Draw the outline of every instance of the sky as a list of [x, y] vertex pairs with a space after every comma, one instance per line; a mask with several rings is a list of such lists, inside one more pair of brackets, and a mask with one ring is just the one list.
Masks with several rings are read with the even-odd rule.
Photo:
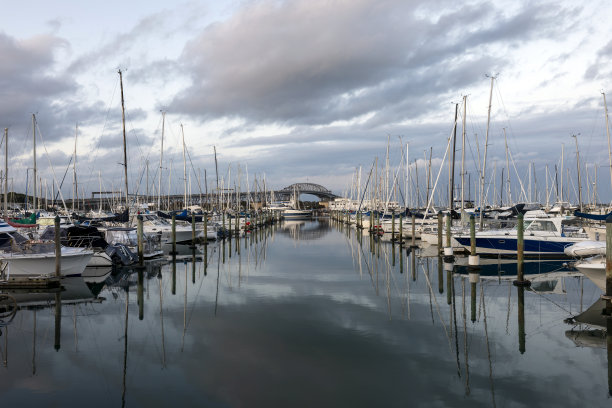
[[[430, 152], [435, 180], [455, 123], [455, 103], [459, 103], [457, 173], [462, 155], [473, 198], [488, 138], [485, 177], [489, 201], [499, 201], [502, 168], [506, 167], [505, 131], [508, 146], [513, 199], [519, 200], [520, 179], [525, 192], [534, 191], [532, 199], [555, 201], [554, 183], [564, 174], [565, 194], [576, 202], [577, 178], [576, 145], [578, 141], [584, 202], [592, 200], [596, 185], [598, 202], [610, 202], [612, 196], [603, 93], [611, 90], [612, 42], [608, 37], [612, 3], [604, 1], [507, 1], [313, 0], [189, 1], [176, 4], [158, 1], [24, 1], [8, 4], [0, 31], [0, 127], [8, 128], [9, 190], [32, 188], [33, 148], [32, 115], [36, 114], [37, 172], [48, 192], [61, 183], [64, 199], [72, 198], [75, 139], [77, 180], [81, 194], [121, 189], [123, 185], [123, 143], [118, 69], [122, 69], [126, 122], [129, 192], [157, 194], [161, 169], [161, 193], [184, 193], [183, 139], [186, 150], [186, 177], [192, 193], [216, 187], [215, 162], [226, 188], [255, 189], [254, 182], [277, 190], [299, 181], [323, 185], [341, 196], [352, 192], [360, 168], [363, 185], [376, 158], [382, 171], [388, 150], [392, 176], [408, 152], [410, 185], [416, 187], [415, 165], [418, 169], [419, 187], [423, 191]], [[465, 155], [461, 148], [463, 96], [467, 96]], [[488, 136], [486, 131], [491, 76], [495, 76]], [[448, 184], [447, 170], [443, 169], [439, 185]], [[445, 187], [440, 187], [436, 197], [442, 201]], [[163, 162], [159, 169], [163, 128]]]

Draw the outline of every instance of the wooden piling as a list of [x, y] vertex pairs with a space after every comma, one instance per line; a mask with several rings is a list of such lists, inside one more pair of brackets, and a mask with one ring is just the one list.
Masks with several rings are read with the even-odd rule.
[[138, 215], [137, 218], [137, 246], [139, 262], [139, 266], [142, 267], [144, 264], [144, 256], [143, 233], [143, 219], [142, 215]]
[[55, 276], [60, 278], [61, 274], [61, 242], [60, 221], [60, 217], [56, 215], [54, 220], [55, 236]]
[[479, 268], [479, 256], [476, 252], [476, 246], [475, 219], [474, 214], [470, 214], [470, 254], [468, 258], [468, 266], [473, 269]]
[[524, 215], [519, 213], [518, 217], [517, 228], [517, 279], [513, 282], [515, 286], [530, 286], [531, 282], [524, 278]]
[[403, 244], [403, 226], [402, 224], [403, 214], [400, 213], [399, 216], [399, 243], [401, 247]]
[[412, 232], [411, 241], [411, 247], [414, 248], [416, 247], [416, 242], [415, 244], [416, 236], [416, 225], [415, 227], [416, 222], [416, 218], [414, 213], [412, 214], [411, 215], [411, 224], [412, 222], [411, 228]]
[[203, 228], [204, 240], [204, 244], [207, 245], [208, 243], [207, 223], [207, 213], [206, 211], [203, 215]]
[[442, 244], [443, 224], [443, 215], [441, 211], [439, 211], [437, 215], [437, 219], [438, 223], [437, 222], [438, 227], [437, 232], [437, 239], [438, 253], [442, 252]]
[[176, 247], [176, 215], [174, 214], [172, 215], [171, 224], [171, 228], [172, 228], [171, 232], [172, 248], [171, 255], [175, 255], [177, 254]]
[[195, 214], [192, 214], [191, 222], [192, 232], [192, 242], [190, 248], [193, 249], [195, 248], [196, 240], [196, 218]]

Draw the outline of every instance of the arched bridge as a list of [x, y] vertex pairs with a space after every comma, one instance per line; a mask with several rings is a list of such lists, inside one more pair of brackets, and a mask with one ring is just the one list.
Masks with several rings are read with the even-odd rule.
[[317, 196], [320, 200], [327, 201], [332, 200], [338, 196], [333, 193], [328, 189], [321, 185], [312, 183], [295, 183], [282, 189], [274, 192], [277, 199], [286, 200], [290, 199], [294, 193], [299, 195], [303, 194], [307, 194]]

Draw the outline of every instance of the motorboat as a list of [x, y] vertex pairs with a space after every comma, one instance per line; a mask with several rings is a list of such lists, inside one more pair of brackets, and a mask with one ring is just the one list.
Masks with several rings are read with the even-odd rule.
[[[579, 230], [565, 228], [562, 223], [565, 217], [536, 217], [524, 219], [524, 256], [563, 256], [565, 248], [578, 242], [587, 240], [587, 234]], [[512, 255], [517, 256], [517, 227], [510, 229], [496, 229], [476, 232], [476, 249], [479, 254]], [[470, 249], [470, 235], [464, 233], [454, 237], [458, 243], [466, 249]]]
[[[33, 240], [27, 239], [18, 233], [16, 229], [4, 222], [0, 222], [0, 269], [2, 274], [7, 277], [22, 276], [26, 277], [41, 276], [54, 276], [56, 262], [55, 243], [51, 241]], [[60, 270], [61, 276], [80, 276], [93, 254], [93, 250], [86, 248], [77, 248], [67, 247], [62, 245], [60, 253]]]
[[[109, 245], [118, 244], [125, 246], [134, 254], [138, 254], [138, 236], [136, 228], [120, 227], [112, 227], [105, 230], [105, 238]], [[161, 244], [161, 234], [157, 233], [147, 233], [143, 231], [143, 257], [146, 259], [152, 258], [163, 255]]]
[[604, 292], [606, 291], [606, 262], [605, 255], [598, 255], [583, 259], [578, 262], [574, 264], [574, 267], [590, 280]]

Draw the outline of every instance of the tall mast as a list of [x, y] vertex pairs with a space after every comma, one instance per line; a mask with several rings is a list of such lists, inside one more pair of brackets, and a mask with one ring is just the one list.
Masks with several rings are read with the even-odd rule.
[[452, 165], [451, 169], [450, 190], [450, 197], [449, 210], [453, 211], [454, 205], [454, 190], [455, 168], [455, 162], [456, 140], [457, 127], [458, 109], [458, 102], [455, 106], [455, 119], [454, 123], [453, 142], [452, 158], [451, 161]]
[[33, 206], [34, 210], [36, 209], [37, 187], [37, 176], [36, 153], [36, 121], [35, 114], [32, 114], [33, 136]]
[[577, 166], [578, 188], [578, 196], [580, 212], [583, 212], [582, 195], [581, 177], [580, 170], [579, 152], [578, 148], [577, 135], [573, 135], [571, 136], [575, 139], [576, 145], [576, 156]]
[[506, 129], [504, 126], [503, 130], [504, 134], [505, 150], [506, 160], [507, 184], [507, 195], [508, 205], [512, 205], [511, 189], [510, 182], [510, 175], [509, 158], [509, 154], [507, 140]]
[[184, 207], [187, 208], [187, 185], [186, 164], [185, 144], [184, 135], [184, 131], [183, 124], [181, 124], [182, 139], [183, 151], [183, 160], [184, 180]]
[[602, 91], [603, 101], [604, 99], [605, 116], [606, 130], [608, 146], [609, 160], [610, 172], [610, 176], [611, 188], [612, 186], [612, 155], [611, 144], [609, 126], [608, 112], [605, 93], [603, 92]]
[[8, 218], [8, 128], [4, 128], [5, 138], [5, 168], [4, 177], [5, 175], [4, 182], [4, 216]]
[[166, 112], [162, 110], [162, 128], [161, 141], [160, 162], [159, 166], [158, 185], [158, 191], [157, 210], [161, 211], [161, 185], [162, 175], [163, 153], [164, 132], [165, 128], [165, 116]]
[[219, 182], [218, 167], [216, 150], [216, 146], [213, 146], [214, 152], [215, 161], [216, 181], [216, 186], [217, 194], [216, 192], [217, 200], [217, 207], [218, 209], [220, 205], [219, 198]]
[[561, 177], [560, 189], [560, 195], [561, 199], [560, 200], [562, 204], [564, 200], [563, 189], [563, 183], [564, 163], [564, 145], [562, 142], [561, 147], [561, 169], [560, 173]]
[[464, 179], [465, 173], [464, 169], [465, 155], [465, 148], [466, 126], [466, 107], [467, 95], [463, 95], [463, 112], [462, 135], [462, 146], [461, 169], [461, 212], [462, 220], [463, 222], [464, 211], [465, 207], [464, 192]]
[[481, 173], [480, 194], [480, 205], [479, 224], [479, 228], [482, 232], [483, 226], [484, 199], [484, 188], [485, 178], [486, 164], [488, 144], [489, 131], [490, 125], [490, 120], [492, 101], [493, 84], [496, 77], [491, 75], [491, 83], [489, 99], [488, 112], [486, 132], [485, 139], [485, 147], [484, 151], [483, 164]]
[[74, 150], [73, 173], [73, 195], [72, 206], [73, 212], [75, 209], [75, 201], [76, 199], [77, 210], [78, 208], [78, 192], [77, 175], [76, 170], [77, 152], [77, 148], [78, 126], [78, 122], [75, 127], [75, 139]]
[[125, 192], [126, 202], [125, 200], [126, 208], [129, 206], [128, 199], [128, 175], [127, 152], [126, 134], [125, 121], [125, 115], [124, 98], [124, 94], [122, 78], [122, 71], [118, 70], [120, 81], [121, 98], [122, 116], [123, 143], [124, 163]]

